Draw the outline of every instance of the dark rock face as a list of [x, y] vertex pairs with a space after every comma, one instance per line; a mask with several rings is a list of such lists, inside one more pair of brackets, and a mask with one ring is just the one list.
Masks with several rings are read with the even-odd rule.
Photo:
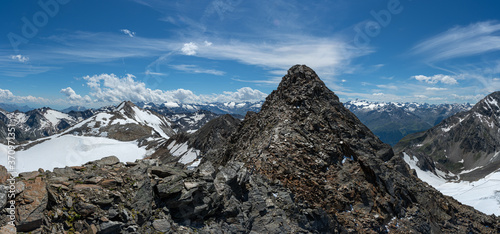
[[[452, 230], [445, 227], [444, 223], [450, 222], [460, 230], [467, 230], [467, 226], [462, 226], [450, 217], [460, 215], [481, 217], [480, 213], [462, 206], [453, 200], [428, 187], [412, 174], [402, 160], [394, 155], [390, 146], [384, 144], [369, 131], [353, 114], [343, 107], [334, 93], [330, 91], [310, 68], [298, 65], [291, 68], [283, 79], [278, 88], [269, 95], [260, 112], [245, 120], [238, 131], [231, 138], [231, 142], [222, 162], [242, 161], [249, 170], [260, 175], [291, 190], [295, 198], [327, 213], [330, 221], [329, 229], [338, 231], [381, 232], [391, 230], [397, 222], [401, 230], [421, 232]], [[445, 203], [453, 207], [454, 211], [442, 208]], [[433, 220], [427, 219], [441, 214]]]
[[455, 173], [480, 167], [482, 168], [466, 174], [462, 174], [460, 178], [466, 180], [477, 180], [494, 171], [500, 168], [500, 157], [498, 153], [500, 150], [500, 92], [494, 92], [486, 97], [475, 105], [470, 111], [460, 113], [444, 120], [439, 124], [425, 132], [416, 134], [410, 135], [401, 140], [395, 147], [396, 152], [405, 152], [409, 155], [418, 158], [419, 162], [418, 166], [425, 170], [429, 170], [435, 172], [436, 168], [443, 171], [449, 171]]
[[[390, 147], [379, 140], [346, 109], [309, 67], [297, 65], [291, 68], [278, 89], [269, 96], [260, 113], [249, 113], [230, 137], [217, 137], [216, 130], [209, 130], [199, 145], [208, 147], [210, 141], [222, 148], [213, 158], [203, 161], [195, 170], [186, 170], [184, 166], [155, 159], [145, 159], [125, 164], [118, 162], [112, 157], [76, 167], [68, 167], [39, 173], [35, 179], [45, 182], [47, 202], [42, 212], [43, 222], [25, 229], [29, 231], [47, 233], [77, 232], [84, 233], [269, 233], [384, 233], [388, 232], [407, 233], [460, 233], [471, 232], [494, 233], [500, 231], [499, 219], [494, 216], [487, 216], [465, 206], [427, 186], [415, 177], [400, 158], [394, 156]], [[1, 226], [5, 225], [6, 215], [5, 210], [0, 213]], [[30, 174], [16, 179], [20, 183], [25, 183]], [[19, 199], [29, 189], [20, 192]]]

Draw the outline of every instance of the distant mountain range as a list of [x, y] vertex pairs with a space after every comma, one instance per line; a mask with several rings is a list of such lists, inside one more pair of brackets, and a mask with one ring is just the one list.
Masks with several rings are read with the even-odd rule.
[[22, 112], [26, 112], [35, 109], [26, 105], [22, 106], [21, 106], [14, 104], [0, 103], [0, 109], [2, 109], [9, 112], [13, 112], [17, 110], [18, 111]]
[[430, 104], [386, 102], [372, 102], [357, 100], [345, 102], [344, 106], [354, 113], [369, 129], [383, 141], [393, 146], [406, 135], [427, 130], [440, 122], [444, 119], [456, 113], [466, 111], [472, 108], [472, 104]]

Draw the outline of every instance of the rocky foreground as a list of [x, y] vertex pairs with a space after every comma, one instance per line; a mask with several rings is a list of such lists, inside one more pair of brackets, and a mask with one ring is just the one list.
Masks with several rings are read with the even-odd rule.
[[[186, 170], [184, 165], [172, 162], [169, 152], [155, 154], [156, 158], [139, 160], [133, 163], [120, 163], [116, 157], [109, 157], [80, 166], [21, 174], [16, 180], [16, 226], [18, 232], [48, 233], [287, 233], [500, 233], [500, 221], [498, 217], [485, 215], [446, 196], [419, 180], [400, 157], [395, 156], [390, 146], [383, 143], [340, 103], [337, 96], [325, 86], [312, 69], [302, 65], [296, 65], [289, 70], [276, 91], [270, 94], [259, 113], [249, 113], [236, 129], [228, 128], [222, 131], [235, 131], [230, 137], [207, 130], [197, 135], [200, 139], [188, 139], [204, 147], [203, 152], [210, 152], [195, 170]], [[11, 231], [8, 198], [0, 196], [0, 203], [4, 208], [0, 216], [3, 234]], [[9, 185], [7, 172], [0, 173], [0, 182]], [[8, 187], [1, 185], [1, 195], [8, 194]], [[209, 142], [217, 142], [217, 149], [210, 149]]]

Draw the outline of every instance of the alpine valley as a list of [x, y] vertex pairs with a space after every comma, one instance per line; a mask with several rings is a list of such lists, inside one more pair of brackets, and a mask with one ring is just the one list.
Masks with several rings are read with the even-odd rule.
[[[9, 144], [14, 141], [17, 173], [10, 175], [5, 166], [0, 168], [0, 229], [0, 233], [28, 232], [33, 233], [500, 233], [500, 104], [500, 92], [492, 93], [476, 104], [456, 104], [380, 103], [355, 100], [341, 103], [337, 95], [328, 88], [312, 69], [304, 65], [295, 65], [288, 70], [278, 87], [262, 102], [192, 104], [178, 103], [135, 103], [124, 101], [118, 105], [92, 109], [75, 106], [62, 111], [47, 108], [15, 110], [16, 107], [4, 105], [10, 110], [0, 109], [0, 165], [8, 165]], [[10, 225], [10, 202], [7, 196], [12, 183], [15, 187], [14, 226]], [[8, 125], [15, 129], [15, 139], [8, 139]]]

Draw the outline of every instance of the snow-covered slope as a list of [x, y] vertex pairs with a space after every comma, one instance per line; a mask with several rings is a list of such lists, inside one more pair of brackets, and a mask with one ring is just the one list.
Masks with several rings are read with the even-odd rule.
[[[22, 172], [35, 171], [41, 168], [45, 170], [52, 170], [55, 168], [62, 168], [66, 166], [78, 166], [90, 161], [97, 160], [107, 156], [113, 155], [119, 158], [121, 162], [133, 161], [143, 158], [146, 154], [146, 147], [139, 147], [136, 141], [125, 142], [103, 137], [91, 137], [66, 135], [50, 136], [49, 139], [26, 150], [19, 151], [14, 154], [16, 158], [16, 172]], [[7, 146], [0, 143], [0, 165], [7, 165]]]
[[411, 157], [404, 152], [404, 160], [411, 168], [415, 170], [419, 178], [444, 194], [452, 197], [464, 204], [471, 206], [480, 211], [486, 214], [494, 214], [498, 216], [500, 215], [500, 170], [492, 173], [479, 180], [473, 182], [461, 181], [450, 181], [444, 178], [446, 176], [444, 172], [439, 172], [437, 175], [429, 171], [424, 171], [417, 166], [418, 160], [416, 157]]

